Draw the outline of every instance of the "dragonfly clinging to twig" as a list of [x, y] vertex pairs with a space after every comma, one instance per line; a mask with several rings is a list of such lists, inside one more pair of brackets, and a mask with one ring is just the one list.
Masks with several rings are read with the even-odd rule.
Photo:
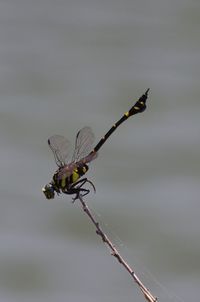
[[80, 193], [83, 197], [91, 191], [83, 186], [88, 183], [92, 186], [95, 192], [95, 188], [93, 183], [85, 177], [83, 179], [82, 176], [89, 170], [88, 164], [98, 156], [98, 152], [99, 150], [110, 136], [116, 129], [116, 128], [131, 116], [144, 111], [146, 108], [146, 101], [148, 97], [149, 88], [147, 90], [139, 99], [130, 110], [124, 113], [124, 114], [110, 129], [100, 140], [92, 150], [92, 146], [94, 142], [94, 136], [93, 132], [90, 127], [84, 127], [77, 133], [75, 142], [75, 146], [73, 156], [71, 161], [68, 161], [70, 148], [70, 142], [64, 137], [59, 135], [55, 135], [51, 136], [48, 140], [48, 144], [54, 155], [55, 161], [58, 167], [58, 169], [53, 176], [52, 181], [48, 184], [43, 187], [43, 191], [47, 199], [53, 199], [55, 196], [55, 192], [58, 194], [62, 193], [66, 194], [75, 195], [74, 200], [78, 198]]

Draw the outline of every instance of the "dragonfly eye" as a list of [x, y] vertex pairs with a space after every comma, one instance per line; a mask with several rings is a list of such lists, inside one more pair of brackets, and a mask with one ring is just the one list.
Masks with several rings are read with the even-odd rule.
[[42, 190], [44, 194], [47, 199], [53, 199], [55, 195], [53, 186], [50, 184], [48, 184], [42, 188]]

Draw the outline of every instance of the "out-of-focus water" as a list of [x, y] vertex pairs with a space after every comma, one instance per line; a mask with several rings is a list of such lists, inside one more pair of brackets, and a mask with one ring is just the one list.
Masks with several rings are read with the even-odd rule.
[[46, 142], [48, 137], [56, 133], [66, 136], [73, 141], [78, 130], [85, 125], [92, 126], [98, 140], [121, 115], [150, 87], [150, 93], [147, 111], [129, 120], [117, 130], [102, 149], [97, 160], [92, 163], [88, 177], [96, 184], [97, 194], [86, 197], [89, 204], [100, 215], [99, 219], [119, 247], [122, 241], [121, 252], [152, 291], [162, 301], [180, 301], [174, 295], [179, 296], [184, 301], [196, 301], [199, 296], [200, 272], [200, 218], [200, 184], [200, 121], [199, 81], [200, 77], [200, 42], [199, 38], [200, 2], [194, 1], [133, 1], [129, 0], [119, 1], [39, 1], [11, 0], [0, 2], [0, 125], [1, 129], [0, 184], [1, 191], [0, 220], [0, 301], [49, 301], [145, 301], [135, 284], [133, 285], [127, 273], [111, 258], [77, 203], [71, 204], [70, 197], [61, 197], [49, 202], [42, 196], [41, 187], [49, 181], [56, 167]]

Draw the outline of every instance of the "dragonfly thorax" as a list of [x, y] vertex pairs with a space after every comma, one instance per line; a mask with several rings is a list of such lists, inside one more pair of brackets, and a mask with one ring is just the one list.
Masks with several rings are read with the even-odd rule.
[[47, 199], [53, 199], [55, 196], [55, 192], [58, 194], [62, 193], [66, 193], [71, 190], [70, 189], [72, 185], [76, 184], [77, 181], [87, 172], [89, 168], [87, 164], [83, 164], [79, 166], [74, 167], [74, 168], [75, 169], [71, 170], [71, 164], [59, 168], [53, 176], [52, 181], [43, 188], [43, 192], [45, 195]]
[[81, 164], [83, 165], [73, 167], [73, 170], [70, 164], [63, 167], [59, 168], [53, 176], [53, 178], [52, 182], [53, 186], [59, 190], [63, 191], [63, 192], [69, 189], [71, 185], [75, 183], [87, 172], [89, 168], [88, 165], [84, 164]]

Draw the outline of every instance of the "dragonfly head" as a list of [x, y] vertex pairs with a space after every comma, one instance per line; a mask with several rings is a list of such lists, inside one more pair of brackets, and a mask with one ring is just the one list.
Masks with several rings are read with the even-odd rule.
[[42, 189], [42, 190], [44, 194], [47, 199], [53, 199], [55, 195], [54, 188], [52, 184], [49, 184], [45, 185]]

